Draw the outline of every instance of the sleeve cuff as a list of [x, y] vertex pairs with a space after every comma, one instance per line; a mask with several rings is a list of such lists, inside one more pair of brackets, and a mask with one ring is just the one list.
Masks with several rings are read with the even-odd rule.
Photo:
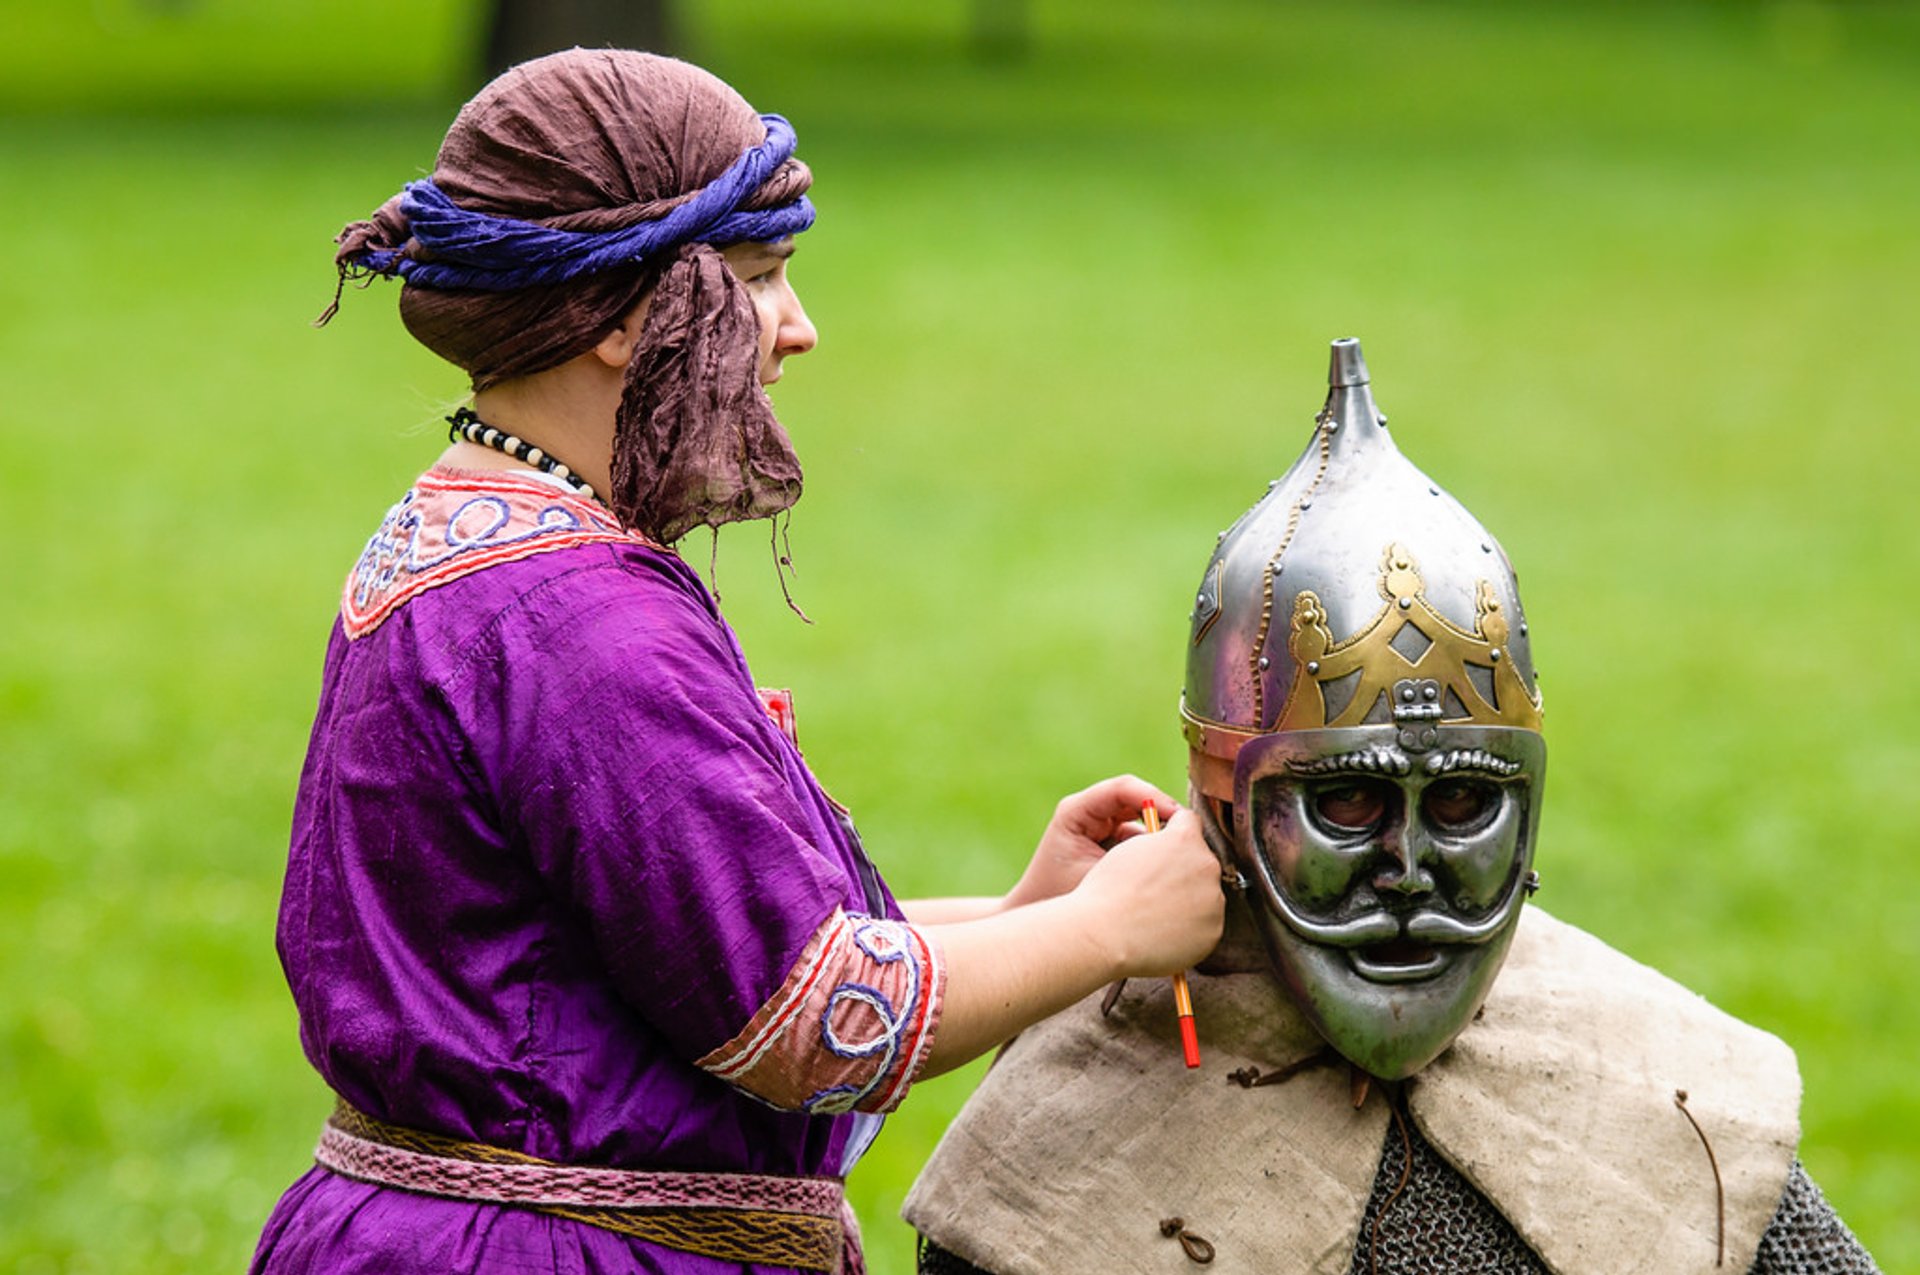
[[925, 1067], [944, 1001], [945, 968], [937, 948], [926, 934], [909, 923], [835, 910], [809, 941], [782, 984], [735, 1037], [696, 1061], [705, 1070], [776, 1108], [820, 1114], [891, 1112]]

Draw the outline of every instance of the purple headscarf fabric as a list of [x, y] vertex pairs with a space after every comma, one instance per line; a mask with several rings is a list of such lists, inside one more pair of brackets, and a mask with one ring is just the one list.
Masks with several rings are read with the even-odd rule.
[[399, 212], [407, 220], [414, 257], [403, 250], [362, 246], [340, 263], [343, 272], [400, 276], [413, 283], [445, 290], [503, 291], [554, 283], [648, 261], [692, 241], [719, 243], [776, 240], [809, 228], [815, 218], [812, 205], [804, 196], [774, 209], [746, 210], [740, 206], [794, 150], [798, 141], [790, 125], [779, 115], [762, 115], [767, 141], [751, 149], [711, 183], [657, 219], [599, 233], [577, 232], [461, 207], [429, 179], [407, 184], [400, 195]]
[[575, 49], [524, 63], [499, 77], [461, 110], [443, 144], [429, 184], [416, 183], [340, 235], [336, 264], [343, 278], [382, 273], [402, 277], [401, 317], [416, 339], [468, 372], [475, 390], [560, 365], [592, 348], [643, 300], [650, 307], [615, 424], [611, 507], [625, 525], [669, 545], [694, 527], [769, 516], [793, 505], [802, 490], [801, 466], [758, 381], [758, 319], [749, 296], [713, 246], [783, 235], [811, 224], [810, 171], [792, 155], [792, 132], [778, 116], [761, 117], [726, 84], [691, 64], [633, 51]]

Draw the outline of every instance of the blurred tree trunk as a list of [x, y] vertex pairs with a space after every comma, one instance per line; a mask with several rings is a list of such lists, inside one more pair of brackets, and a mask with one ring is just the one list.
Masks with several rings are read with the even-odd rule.
[[490, 78], [517, 62], [572, 46], [632, 48], [661, 53], [674, 53], [678, 47], [678, 33], [670, 0], [490, 0], [484, 50], [486, 77]]

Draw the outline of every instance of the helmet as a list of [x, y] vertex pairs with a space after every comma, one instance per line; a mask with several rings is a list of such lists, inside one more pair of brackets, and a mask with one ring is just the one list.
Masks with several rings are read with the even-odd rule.
[[1525, 898], [1538, 882], [1531, 867], [1545, 757], [1540, 701], [1516, 578], [1504, 552], [1475, 518], [1401, 455], [1374, 403], [1359, 341], [1333, 342], [1329, 393], [1304, 454], [1219, 540], [1196, 595], [1181, 715], [1190, 751], [1190, 776], [1213, 844], [1242, 874], [1273, 965], [1295, 1000], [1330, 1044], [1371, 1075], [1396, 1080], [1414, 1073], [1443, 1051], [1473, 1017], [1504, 960]]

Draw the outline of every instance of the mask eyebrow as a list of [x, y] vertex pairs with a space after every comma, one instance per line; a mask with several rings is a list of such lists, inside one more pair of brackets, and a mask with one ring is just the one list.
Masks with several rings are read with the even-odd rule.
[[1319, 777], [1337, 775], [1383, 775], [1405, 776], [1411, 773], [1413, 763], [1402, 751], [1386, 746], [1376, 746], [1324, 758], [1308, 759], [1289, 759], [1286, 764], [1289, 771], [1298, 775]]
[[1480, 749], [1459, 749], [1431, 755], [1423, 764], [1423, 769], [1428, 776], [1463, 773], [1476, 774], [1505, 779], [1518, 774], [1523, 768], [1521, 763], [1497, 756]]

